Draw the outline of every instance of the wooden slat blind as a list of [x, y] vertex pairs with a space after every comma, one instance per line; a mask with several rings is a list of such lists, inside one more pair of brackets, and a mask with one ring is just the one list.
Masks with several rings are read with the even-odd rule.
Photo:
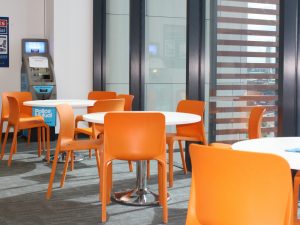
[[277, 104], [278, 98], [278, 85], [279, 29], [279, 12], [280, 0], [215, 0], [217, 3], [216, 22], [217, 20], [216, 34], [216, 56], [215, 58], [216, 74], [211, 76], [210, 97], [210, 127], [214, 131], [209, 133], [215, 135], [215, 141], [227, 143], [232, 143], [240, 140], [247, 139], [247, 130], [249, 113], [254, 105], [264, 105], [267, 109], [263, 119], [263, 126], [262, 131], [264, 136], [273, 136], [277, 134], [277, 130], [278, 108]]
[[269, 36], [274, 37], [272, 36], [278, 35], [278, 32], [274, 31], [267, 31], [255, 30], [251, 30], [233, 29], [229, 29], [231, 28], [226, 29], [222, 28], [218, 28], [217, 30], [218, 34], [229, 34], [246, 35], [256, 35], [265, 36]]

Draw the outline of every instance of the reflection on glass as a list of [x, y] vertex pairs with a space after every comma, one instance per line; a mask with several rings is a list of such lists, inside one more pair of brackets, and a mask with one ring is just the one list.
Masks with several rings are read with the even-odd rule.
[[186, 0], [177, 0], [153, 1], [148, 0], [146, 3], [146, 21], [145, 50], [145, 110], [152, 110], [175, 111], [178, 101], [185, 98], [186, 87]]

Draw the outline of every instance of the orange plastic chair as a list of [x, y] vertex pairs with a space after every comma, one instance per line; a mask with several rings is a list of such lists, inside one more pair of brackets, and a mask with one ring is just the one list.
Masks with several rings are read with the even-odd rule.
[[[94, 106], [90, 107], [89, 106], [88, 113], [104, 112], [115, 111], [124, 111], [125, 101], [124, 99], [107, 99], [105, 100], [100, 100], [95, 102]], [[103, 125], [99, 124], [91, 124], [91, 126], [90, 127], [86, 127], [80, 128], [82, 127], [76, 127], [75, 129], [75, 133], [76, 135], [80, 133], [82, 133], [94, 138], [97, 138], [99, 134], [103, 133], [104, 127]]]
[[[92, 91], [88, 93], [88, 100], [102, 100], [111, 99], [115, 99], [117, 95], [116, 92], [104, 91]], [[75, 120], [76, 122], [76, 126], [77, 128], [77, 123], [81, 121], [84, 121], [82, 115], [77, 115]], [[93, 106], [89, 107], [88, 106], [87, 112], [90, 113], [90, 110]]]
[[294, 190], [293, 201], [294, 217], [294, 225], [300, 225], [300, 220], [298, 218], [298, 214], [297, 216], [298, 210], [298, 205], [299, 193], [300, 177], [300, 171], [297, 171], [297, 172], [294, 178]]
[[[106, 99], [104, 100], [99, 100], [95, 102], [94, 106], [90, 107], [89, 106], [88, 112], [91, 113], [101, 112], [118, 111], [124, 111], [125, 100], [123, 99]], [[75, 134], [76, 140], [78, 135], [78, 134], [82, 133], [90, 137], [90, 139], [97, 139], [102, 133], [103, 135], [104, 127], [102, 124], [90, 124], [90, 126], [88, 127], [76, 127], [76, 124], [75, 127]], [[74, 166], [74, 158], [73, 153], [72, 151], [71, 164], [71, 170], [73, 170]], [[132, 172], [133, 169], [132, 166], [131, 162], [129, 165]], [[91, 150], [89, 150], [89, 155], [91, 158]], [[77, 120], [75, 123], [78, 122]]]
[[[108, 91], [90, 91], [88, 94], [88, 100], [100, 100], [115, 99], [117, 95], [116, 92]], [[84, 129], [80, 131], [77, 131], [78, 124], [80, 121], [84, 121], [82, 115], [77, 115], [75, 119], [75, 125], [76, 129], [75, 131], [77, 134], [82, 132], [83, 133], [89, 136], [91, 135], [85, 133], [86, 130]], [[87, 113], [91, 113], [93, 106], [87, 108]], [[91, 150], [90, 149], [89, 154], [90, 159], [92, 155]], [[91, 127], [91, 124], [90, 125]]]
[[132, 105], [134, 97], [134, 95], [124, 94], [120, 94], [115, 98], [121, 99], [125, 99], [125, 102], [124, 111], [132, 111]]
[[123, 160], [158, 160], [158, 172], [159, 194], [160, 196], [159, 201], [163, 208], [163, 222], [167, 223], [168, 219], [167, 198], [166, 160], [165, 147], [166, 143], [165, 128], [165, 120], [164, 115], [157, 113], [122, 112], [124, 113], [113, 112], [105, 115], [104, 122], [104, 150], [101, 158], [102, 176], [101, 188], [100, 189], [102, 204], [102, 222], [106, 222], [106, 205], [109, 201], [112, 184], [112, 160], [116, 159]]
[[[251, 139], [261, 138], [261, 127], [263, 115], [266, 110], [266, 108], [262, 106], [256, 106], [252, 108], [252, 109], [249, 116], [248, 127], [248, 138]], [[231, 149], [231, 145], [230, 144], [220, 143], [211, 143], [210, 146], [220, 147], [225, 148]]]
[[[167, 140], [169, 155], [169, 187], [173, 187], [173, 146], [175, 141], [178, 141], [180, 149], [181, 158], [184, 172], [186, 175], [187, 171], [182, 144], [182, 141], [194, 141], [201, 142], [205, 145], [207, 145], [207, 139], [206, 141], [204, 122], [203, 117], [204, 119], [205, 102], [201, 101], [191, 100], [181, 100], [178, 105], [176, 111], [179, 112], [196, 114], [201, 116], [201, 121], [196, 123], [191, 124], [179, 125], [176, 126], [176, 133], [167, 133]], [[147, 173], [149, 174], [150, 169], [148, 164], [148, 169]]]
[[192, 180], [186, 225], [206, 225], [210, 224], [225, 225], [292, 225], [292, 215], [293, 211], [292, 200], [292, 180], [289, 166], [285, 159], [275, 155], [270, 154], [236, 151], [227, 151], [221, 148], [192, 144], [190, 147], [190, 152], [193, 170], [192, 175]]
[[100, 100], [111, 99], [115, 99], [117, 95], [116, 92], [108, 91], [91, 91], [90, 93], [89, 91], [88, 98], [90, 100]]
[[[32, 94], [29, 92], [3, 92], [2, 95], [2, 101], [1, 114], [0, 129], [1, 133], [0, 138], [0, 144], [2, 141], [2, 131], [4, 122], [6, 122], [8, 121], [9, 113], [9, 105], [8, 101], [7, 96], [12, 96], [18, 99], [21, 117], [31, 117], [32, 115], [31, 107], [24, 106], [23, 103], [24, 101], [28, 101], [32, 100]], [[29, 128], [28, 137], [28, 144], [30, 141], [30, 137], [31, 131]]]
[[49, 200], [52, 194], [52, 187], [55, 175], [57, 164], [59, 153], [66, 152], [66, 157], [62, 176], [61, 178], [60, 187], [63, 187], [68, 167], [68, 163], [70, 159], [71, 151], [76, 151], [90, 149], [95, 149], [96, 154], [96, 160], [98, 168], [98, 175], [100, 175], [100, 163], [99, 152], [102, 144], [102, 140], [98, 139], [94, 140], [95, 139], [89, 140], [74, 140], [74, 134], [75, 128], [73, 111], [71, 106], [66, 104], [61, 104], [56, 107], [59, 116], [60, 124], [60, 130], [58, 138], [54, 157], [52, 167], [46, 198]]
[[46, 157], [48, 162], [49, 162], [50, 154], [50, 131], [49, 126], [45, 123], [43, 118], [41, 116], [21, 117], [20, 108], [20, 104], [16, 98], [12, 96], [7, 96], [8, 101], [9, 105], [9, 109], [14, 109], [9, 111], [8, 123], [4, 139], [2, 146], [1, 156], [1, 160], [3, 158], [10, 128], [13, 127], [14, 131], [12, 143], [10, 151], [10, 154], [8, 162], [8, 166], [11, 166], [12, 158], [13, 154], [16, 152], [17, 144], [17, 135], [18, 131], [25, 129], [38, 128], [38, 155], [40, 158], [41, 154], [41, 128], [46, 128], [47, 134], [47, 153]]

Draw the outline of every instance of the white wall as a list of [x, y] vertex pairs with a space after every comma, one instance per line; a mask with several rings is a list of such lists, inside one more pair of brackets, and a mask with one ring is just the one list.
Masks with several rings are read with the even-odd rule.
[[54, 53], [54, 1], [52, 0], [45, 0], [45, 38], [49, 39], [48, 40], [49, 46], [49, 51], [51, 56], [53, 57]]
[[[67, 99], [75, 98], [80, 99], [86, 99], [89, 91], [92, 90], [93, 56], [92, 44], [93, 30], [93, 5], [92, 0], [0, 0], [0, 16], [9, 16], [10, 22], [10, 68], [0, 68], [0, 92], [9, 91], [20, 91], [21, 51], [21, 38], [49, 38], [50, 52], [53, 59], [57, 85], [57, 97]], [[75, 113], [82, 113], [86, 110], [82, 110]]]
[[20, 91], [20, 82], [21, 60], [21, 39], [26, 38], [44, 38], [44, 0], [0, 0], [0, 15], [9, 17], [9, 64], [10, 64], [8, 68], [0, 68], [0, 92], [9, 91]]
[[57, 85], [57, 97], [63, 99], [79, 98], [83, 99], [87, 97], [88, 92], [92, 90], [93, 58], [92, 44], [93, 32], [93, 5], [92, 0], [54, 0], [54, 54], [53, 58]]

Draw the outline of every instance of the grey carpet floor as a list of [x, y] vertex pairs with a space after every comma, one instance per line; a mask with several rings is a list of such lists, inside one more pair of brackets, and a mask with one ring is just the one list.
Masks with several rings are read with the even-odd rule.
[[[74, 171], [68, 171], [64, 188], [59, 188], [59, 183], [63, 165], [59, 164], [56, 174], [52, 197], [48, 202], [45, 198], [47, 188], [50, 174], [51, 166], [41, 160], [44, 156], [37, 158], [37, 146], [35, 142], [29, 145], [19, 138], [18, 151], [13, 158], [13, 162], [11, 168], [7, 167], [8, 152], [9, 144], [6, 149], [6, 154], [4, 158], [0, 163], [0, 225], [41, 225], [45, 224], [54, 225], [54, 224], [61, 225], [67, 224], [78, 225], [101, 224], [100, 220], [101, 216], [101, 204], [98, 200], [99, 186], [99, 180], [97, 172], [95, 158], [85, 160], [77, 164], [76, 162]], [[122, 205], [112, 202], [107, 208], [107, 225], [139, 225], [162, 224], [162, 208], [158, 206], [152, 207], [135, 207]], [[190, 180], [190, 174], [184, 175], [182, 170], [175, 168], [174, 187], [167, 190], [172, 198], [168, 201], [169, 223], [167, 224], [181, 225], [185, 224], [189, 196]], [[113, 187], [114, 191], [124, 190], [129, 189], [135, 186], [135, 172], [129, 173], [127, 162], [117, 161], [113, 164]], [[151, 178], [149, 183], [149, 187], [156, 192], [157, 188], [157, 167], [154, 161], [151, 165]], [[180, 161], [178, 153], [175, 153], [175, 160]], [[55, 141], [51, 145], [52, 151], [55, 146]]]

